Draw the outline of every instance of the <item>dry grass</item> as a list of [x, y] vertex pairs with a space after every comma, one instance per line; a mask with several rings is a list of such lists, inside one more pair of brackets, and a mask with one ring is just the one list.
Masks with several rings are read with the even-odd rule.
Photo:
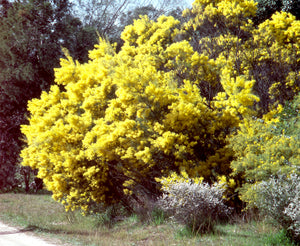
[[57, 241], [58, 239], [61, 244], [92, 246], [110, 246], [114, 245], [121, 246], [138, 245], [136, 246], [195, 245], [202, 245], [223, 246], [236, 245], [240, 246], [265, 245], [292, 245], [273, 242], [268, 242], [270, 235], [277, 235], [278, 230], [266, 222], [253, 220], [250, 223], [240, 219], [235, 223], [217, 226], [217, 231], [213, 234], [194, 237], [183, 227], [170, 221], [157, 225], [153, 223], [144, 224], [138, 221], [136, 216], [129, 217], [109, 228], [99, 224], [99, 217], [93, 216], [83, 216], [78, 212], [66, 213], [62, 205], [52, 200], [51, 195], [41, 195], [9, 194], [0, 194], [0, 220], [15, 226], [20, 226], [43, 237]]

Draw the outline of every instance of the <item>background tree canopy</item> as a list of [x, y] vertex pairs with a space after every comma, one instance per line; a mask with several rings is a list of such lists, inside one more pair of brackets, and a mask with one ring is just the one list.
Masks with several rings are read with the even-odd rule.
[[20, 127], [20, 125], [26, 123], [27, 102], [29, 99], [40, 96], [42, 90], [48, 90], [54, 79], [54, 75], [53, 68], [59, 66], [59, 60], [62, 55], [61, 47], [63, 46], [68, 48], [74, 57], [80, 60], [86, 60], [87, 49], [93, 46], [96, 35], [94, 35], [94, 39], [89, 39], [88, 31], [83, 28], [79, 19], [71, 16], [70, 13], [71, 4], [67, 1], [45, 1], [32, 0], [28, 1], [19, 1], [13, 2], [1, 1], [0, 34], [0, 116], [1, 121], [0, 128], [0, 155], [1, 165], [0, 170], [1, 179], [0, 190], [4, 189], [6, 185], [11, 186], [15, 183], [14, 176], [15, 168], [18, 161], [19, 152], [22, 145]]

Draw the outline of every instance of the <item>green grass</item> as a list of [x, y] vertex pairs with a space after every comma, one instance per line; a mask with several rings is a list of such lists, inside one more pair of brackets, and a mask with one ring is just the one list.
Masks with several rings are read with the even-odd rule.
[[99, 216], [83, 216], [78, 212], [65, 212], [62, 205], [52, 200], [51, 195], [14, 194], [9, 193], [0, 195], [0, 220], [14, 226], [19, 226], [29, 231], [39, 234], [41, 237], [50, 238], [65, 244], [72, 245], [96, 246], [127, 245], [148, 246], [153, 245], [157, 246], [174, 245], [232, 246], [230, 245], [247, 246], [268, 246], [283, 245], [288, 246], [292, 245], [282, 231], [263, 220], [254, 220], [246, 221], [238, 217], [235, 223], [226, 224], [217, 226], [215, 233], [207, 235], [198, 236], [194, 236], [186, 229], [182, 226], [172, 222], [164, 220], [163, 216], [159, 211], [155, 212], [154, 217], [151, 223], [141, 223], [136, 215], [128, 217], [109, 228], [103, 225]]

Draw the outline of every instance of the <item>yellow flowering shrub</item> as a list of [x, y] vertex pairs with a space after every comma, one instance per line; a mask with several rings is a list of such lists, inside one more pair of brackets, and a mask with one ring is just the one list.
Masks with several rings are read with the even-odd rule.
[[48, 93], [44, 92], [39, 99], [35, 99], [29, 102], [28, 108], [31, 113], [29, 124], [21, 127], [26, 137], [28, 146], [22, 151], [23, 164], [39, 169], [38, 177], [42, 178], [47, 188], [53, 192], [53, 198], [61, 202], [69, 209], [81, 208], [87, 211], [93, 202], [108, 204], [121, 201], [129, 205], [129, 199], [137, 199], [141, 195], [154, 196], [159, 190], [155, 178], [167, 175], [172, 171], [185, 170], [192, 177], [201, 177], [210, 182], [217, 180], [218, 176], [230, 174], [229, 164], [233, 154], [226, 147], [226, 136], [231, 127], [236, 127], [240, 121], [235, 110], [240, 107], [242, 114], [255, 100], [251, 93], [251, 82], [241, 79], [237, 89], [225, 89], [225, 95], [220, 106], [216, 106], [201, 95], [199, 87], [199, 77], [212, 81], [216, 79], [215, 72], [209, 75], [209, 71], [214, 71], [218, 67], [207, 56], [194, 51], [188, 41], [177, 41], [179, 22], [172, 17], [161, 16], [155, 23], [146, 17], [136, 20], [133, 25], [126, 27], [122, 35], [125, 44], [117, 54], [114, 46], [102, 39], [89, 54], [89, 62], [81, 64], [74, 60], [66, 53], [66, 59], [61, 59], [61, 67], [55, 70], [55, 84]]
[[[183, 26], [172, 17], [161, 16], [154, 22], [143, 15], [131, 25], [126, 27], [121, 36], [125, 43], [117, 53], [115, 46], [102, 39], [89, 54], [89, 62], [82, 64], [73, 60], [65, 50], [66, 58], [61, 60], [61, 67], [55, 70], [55, 83], [49, 92], [43, 92], [40, 99], [34, 99], [28, 103], [28, 108], [30, 113], [29, 124], [22, 126], [22, 131], [27, 140], [27, 146], [22, 150], [23, 165], [39, 169], [38, 177], [42, 178], [47, 188], [53, 192], [53, 197], [64, 204], [67, 209], [77, 209], [89, 210], [94, 203], [111, 204], [119, 201], [130, 207], [131, 199], [138, 201], [140, 196], [156, 196], [160, 192], [156, 177], [168, 176], [172, 172], [185, 171], [190, 178], [203, 177], [205, 182], [213, 183], [220, 179], [230, 190], [240, 182], [232, 181], [229, 176], [232, 171], [229, 163], [233, 160], [234, 150], [228, 144], [227, 136], [237, 129], [244, 120], [256, 114], [254, 106], [264, 99], [260, 93], [252, 94], [264, 75], [260, 67], [256, 69], [255, 64], [260, 61], [265, 64], [269, 60], [277, 64], [290, 55], [289, 46], [293, 44], [298, 55], [297, 34], [298, 22], [291, 17], [284, 25], [291, 27], [283, 40], [277, 37], [275, 20], [263, 23], [256, 29], [248, 18], [255, 14], [256, 6], [255, 1], [239, 0], [195, 0], [192, 9], [185, 12], [191, 18]], [[298, 69], [292, 67], [299, 58], [292, 56], [282, 76], [293, 92], [297, 90]], [[267, 34], [259, 31], [272, 26], [269, 31], [270, 41], [259, 39]], [[273, 80], [274, 86], [266, 86], [275, 90], [279, 88]], [[271, 48], [275, 53], [271, 56], [268, 52]], [[280, 48], [283, 55], [279, 55]]]

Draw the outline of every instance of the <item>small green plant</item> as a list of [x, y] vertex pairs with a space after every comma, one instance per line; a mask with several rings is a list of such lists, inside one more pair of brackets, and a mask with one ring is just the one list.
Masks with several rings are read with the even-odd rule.
[[287, 231], [283, 230], [280, 230], [278, 233], [267, 236], [265, 241], [265, 245], [276, 246], [295, 246], [296, 244], [292, 242], [290, 238], [288, 237], [287, 236]]
[[138, 216], [136, 214], [132, 214], [127, 218], [127, 222], [132, 223], [136, 223], [138, 220]]
[[152, 222], [156, 225], [160, 225], [164, 223], [165, 219], [165, 215], [164, 211], [158, 208], [155, 208], [152, 212], [151, 216], [152, 218]]
[[177, 231], [176, 236], [176, 238], [190, 238], [194, 237], [194, 234], [192, 230], [190, 230], [192, 229], [186, 226], [185, 226], [181, 228]]
[[96, 227], [104, 226], [109, 228], [113, 227], [114, 224], [119, 221], [125, 216], [125, 212], [123, 207], [119, 204], [115, 204], [113, 205], [112, 205], [102, 209], [102, 211], [100, 210], [92, 214], [96, 219]]
[[69, 223], [72, 224], [76, 222], [77, 222], [75, 212], [73, 211], [67, 211], [66, 213], [66, 217]]

